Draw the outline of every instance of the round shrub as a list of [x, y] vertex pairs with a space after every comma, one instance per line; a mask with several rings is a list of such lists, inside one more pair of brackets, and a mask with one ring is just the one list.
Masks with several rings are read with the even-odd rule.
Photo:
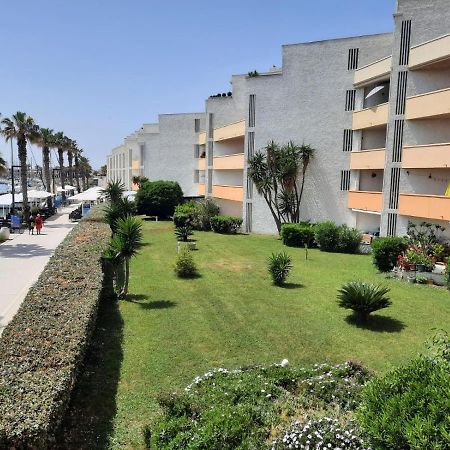
[[350, 228], [345, 225], [339, 226], [339, 236], [338, 251], [343, 253], [347, 253], [351, 254], [358, 253], [359, 249], [362, 239], [362, 234], [359, 230], [354, 228]]
[[382, 272], [387, 272], [393, 269], [396, 265], [398, 256], [407, 249], [407, 244], [404, 238], [398, 237], [381, 237], [374, 240], [372, 244], [373, 264]]
[[393, 371], [381, 378], [375, 379], [367, 385], [363, 392], [361, 405], [358, 411], [359, 422], [374, 448], [381, 450], [403, 449], [416, 450], [444, 450], [449, 448], [450, 428], [450, 371], [448, 365], [437, 363], [425, 357], [419, 357], [404, 366]]
[[238, 217], [222, 215], [218, 215], [210, 218], [211, 229], [215, 232], [226, 234], [235, 234], [240, 228], [242, 224], [243, 220]]
[[388, 296], [389, 288], [360, 281], [353, 281], [343, 285], [341, 289], [338, 292], [338, 303], [340, 307], [353, 310], [355, 317], [358, 321], [365, 322], [368, 318], [370, 313], [390, 306], [391, 302]]
[[165, 219], [174, 214], [175, 207], [183, 201], [183, 193], [178, 183], [170, 181], [158, 181], [150, 182], [150, 181], [142, 184], [136, 195], [136, 204], [139, 214], [152, 215]]
[[177, 276], [181, 278], [189, 278], [195, 276], [198, 272], [193, 257], [191, 253], [188, 249], [184, 247], [178, 254], [175, 261], [174, 270]]
[[273, 253], [269, 259], [268, 265], [268, 269], [271, 275], [274, 285], [280, 286], [284, 283], [292, 268], [292, 262], [291, 257], [284, 252], [279, 253]]
[[339, 243], [339, 227], [335, 223], [330, 221], [326, 221], [318, 224], [315, 227], [315, 238], [321, 250], [324, 251], [332, 252], [337, 250]]
[[311, 247], [314, 241], [314, 225], [307, 223], [299, 223], [297, 224], [283, 224], [281, 230], [281, 237], [284, 245], [292, 247], [304, 247], [306, 243], [307, 247]]

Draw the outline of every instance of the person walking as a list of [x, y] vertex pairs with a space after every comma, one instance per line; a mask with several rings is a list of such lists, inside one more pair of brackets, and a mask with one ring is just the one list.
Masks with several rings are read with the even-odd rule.
[[41, 215], [39, 214], [37, 214], [35, 221], [35, 225], [38, 236], [39, 235], [41, 234], [41, 230], [43, 225], [43, 219]]
[[33, 234], [34, 236], [35, 220], [35, 219], [33, 215], [31, 214], [28, 220], [28, 228], [29, 234]]

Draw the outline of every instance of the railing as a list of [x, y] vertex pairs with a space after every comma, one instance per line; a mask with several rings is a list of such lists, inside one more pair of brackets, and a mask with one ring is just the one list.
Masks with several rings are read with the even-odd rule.
[[391, 71], [392, 65], [392, 57], [390, 56], [370, 64], [359, 69], [355, 71], [354, 78], [354, 86], [359, 87], [365, 84], [372, 83], [377, 81], [388, 77]]
[[446, 117], [450, 116], [450, 88], [440, 90], [431, 92], [430, 92], [407, 98], [405, 115], [406, 119], [410, 120], [433, 117]]
[[382, 192], [366, 191], [348, 191], [348, 207], [352, 209], [364, 211], [381, 212], [382, 210], [383, 197]]
[[425, 195], [417, 194], [401, 193], [399, 197], [399, 212], [401, 215], [421, 218], [450, 221], [450, 197], [437, 195]]
[[350, 168], [353, 170], [380, 169], [384, 169], [385, 165], [385, 149], [374, 149], [372, 150], [366, 150], [354, 152], [351, 153], [351, 157]]
[[230, 155], [217, 156], [213, 158], [213, 166], [214, 170], [239, 170], [244, 169], [244, 154], [234, 154]]
[[386, 125], [388, 120], [389, 110], [389, 103], [385, 103], [358, 111], [353, 112], [353, 130], [357, 130], [369, 128], [380, 127]]
[[227, 185], [213, 185], [212, 196], [216, 198], [230, 200], [243, 202], [243, 186]]
[[450, 168], [450, 143], [440, 143], [434, 144], [408, 146], [403, 147], [402, 168], [407, 169], [417, 169], [446, 168]]

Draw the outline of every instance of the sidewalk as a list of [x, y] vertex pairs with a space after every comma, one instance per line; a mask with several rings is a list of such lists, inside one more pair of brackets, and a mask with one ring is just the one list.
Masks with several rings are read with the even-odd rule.
[[0, 245], [0, 335], [7, 324], [17, 312], [29, 289], [36, 281], [56, 248], [75, 225], [69, 221], [69, 212], [75, 207], [64, 208], [61, 212], [47, 220], [44, 224], [41, 235], [29, 235], [26, 229], [23, 234], [11, 234], [11, 239]]

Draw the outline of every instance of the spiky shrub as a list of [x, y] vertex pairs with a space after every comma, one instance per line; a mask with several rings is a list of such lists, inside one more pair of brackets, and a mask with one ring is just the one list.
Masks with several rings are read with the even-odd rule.
[[106, 187], [102, 191], [106, 198], [108, 200], [113, 204], [120, 202], [125, 191], [125, 186], [120, 180], [118, 181], [109, 181]]
[[120, 198], [117, 202], [112, 202], [107, 206], [105, 208], [105, 219], [111, 229], [112, 233], [116, 233], [117, 224], [118, 220], [126, 217], [134, 215], [136, 212], [136, 207], [134, 202], [124, 199]]
[[364, 322], [369, 318], [370, 313], [390, 306], [391, 302], [387, 294], [391, 290], [388, 288], [380, 285], [376, 285], [361, 281], [352, 281], [343, 285], [341, 289], [338, 292], [338, 303], [340, 307], [353, 310], [355, 318], [359, 321]]
[[269, 259], [268, 264], [268, 269], [273, 281], [275, 285], [279, 286], [283, 285], [290, 272], [292, 268], [292, 262], [291, 257], [284, 252], [278, 253], [272, 253]]
[[195, 276], [198, 272], [196, 267], [195, 262], [191, 253], [187, 248], [183, 248], [178, 254], [176, 258], [174, 266], [174, 270], [177, 276], [181, 278], [190, 278]]
[[176, 228], [174, 233], [178, 241], [184, 242], [188, 242], [189, 237], [193, 235], [192, 227], [188, 225], [186, 225], [177, 227]]

